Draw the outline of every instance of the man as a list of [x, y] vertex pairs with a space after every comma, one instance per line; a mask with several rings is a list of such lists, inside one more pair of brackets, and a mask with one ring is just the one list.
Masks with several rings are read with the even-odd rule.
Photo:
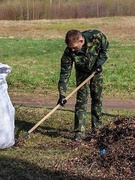
[[62, 56], [61, 61], [61, 65], [60, 78], [58, 83], [59, 97], [58, 103], [62, 106], [67, 102], [65, 98], [66, 96], [67, 87], [72, 68], [74, 63], [75, 68], [76, 72], [76, 84], [77, 86], [83, 82], [94, 70], [96, 73], [89, 83], [85, 84], [83, 87], [78, 90], [76, 97], [75, 111], [74, 122], [74, 130], [75, 134], [74, 138], [76, 141], [83, 140], [85, 133], [85, 125], [87, 109], [88, 94], [90, 89], [91, 103], [91, 122], [92, 134], [94, 131], [94, 134], [101, 124], [102, 97], [102, 89], [103, 79], [102, 66], [107, 59], [108, 58], [107, 54], [109, 45], [109, 43], [105, 35], [101, 31], [97, 30], [89, 30], [82, 32], [78, 30], [69, 30], [66, 35], [65, 42], [67, 46]]

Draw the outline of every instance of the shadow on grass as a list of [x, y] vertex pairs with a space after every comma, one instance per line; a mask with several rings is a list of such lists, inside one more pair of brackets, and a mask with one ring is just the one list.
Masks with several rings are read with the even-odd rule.
[[[30, 133], [39, 133], [45, 136], [47, 136], [52, 138], [56, 138], [61, 137], [62, 139], [62, 137], [66, 139], [72, 139], [72, 137], [71, 137], [73, 133], [68, 131], [70, 130], [68, 129], [59, 129], [61, 128], [57, 129], [52, 127], [44, 126], [40, 126], [38, 127], [33, 131]], [[16, 128], [15, 137], [16, 141], [20, 139], [20, 138], [24, 139], [23, 136], [25, 136], [30, 129], [34, 127], [35, 124], [34, 123], [30, 123], [26, 121], [24, 121], [16, 120], [16, 126], [15, 124]], [[22, 132], [22, 131], [26, 131], [23, 134], [24, 135], [19, 135], [23, 133]], [[28, 135], [30, 134], [26, 135], [26, 138]]]
[[[60, 125], [57, 129], [52, 127], [46, 126], [40, 126], [40, 125], [33, 131], [47, 136], [49, 136], [55, 138], [59, 137], [63, 137], [67, 139], [71, 139], [71, 135], [74, 133], [69, 130], [70, 129], [65, 128], [61, 128], [62, 126]], [[37, 124], [26, 121], [17, 119], [15, 122], [16, 129], [15, 138], [18, 139], [20, 135], [21, 132], [23, 131], [27, 132]], [[105, 117], [110, 117], [114, 118], [118, 116], [116, 115], [115, 115], [107, 113], [102, 113], [102, 116]], [[60, 109], [56, 111], [62, 111], [66, 112], [65, 111], [69, 112], [74, 113], [74, 111], [70, 109]], [[47, 108], [51, 111], [53, 109], [51, 108]], [[90, 115], [90, 112], [87, 113]], [[65, 132], [65, 136], [64, 134]]]
[[44, 167], [40, 167], [35, 164], [29, 163], [28, 161], [20, 159], [1, 156], [0, 159], [0, 179], [7, 180], [7, 179], [14, 180], [68, 180], [102, 180], [102, 178], [100, 177], [86, 177], [82, 175], [75, 175], [71, 172], [68, 172], [60, 170], [50, 170]]
[[[61, 111], [65, 112], [69, 112], [74, 113], [74, 110], [70, 109], [65, 108], [67, 109], [61, 108], [63, 109], [57, 109], [57, 111], [60, 111], [63, 112]], [[108, 113], [102, 113], [102, 116], [115, 117], [119, 116], [117, 115], [116, 115]], [[46, 108], [51, 111], [52, 110], [54, 109], [52, 108]], [[89, 111], [86, 113], [90, 115], [92, 113]]]
[[107, 113], [102, 113], [102, 116], [104, 116], [116, 118], [118, 115], [111, 114]]
[[17, 119], [16, 121], [15, 119], [15, 125], [16, 129], [17, 129], [15, 134], [15, 138], [18, 139], [21, 132], [22, 131], [26, 131], [26, 132], [35, 125], [35, 123], [31, 123], [26, 121], [22, 121]]

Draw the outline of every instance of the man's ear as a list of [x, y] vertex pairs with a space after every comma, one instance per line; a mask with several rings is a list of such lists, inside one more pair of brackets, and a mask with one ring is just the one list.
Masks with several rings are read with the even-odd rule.
[[82, 43], [83, 43], [83, 39], [82, 39], [80, 40], [78, 41]]
[[84, 40], [85, 42], [84, 38], [83, 38], [78, 41], [82, 44], [84, 44]]

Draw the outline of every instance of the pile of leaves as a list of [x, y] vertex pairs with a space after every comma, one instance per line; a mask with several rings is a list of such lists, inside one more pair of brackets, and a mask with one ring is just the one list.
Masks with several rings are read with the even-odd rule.
[[96, 147], [100, 149], [101, 153], [104, 149], [104, 154], [101, 154], [101, 155], [97, 162], [100, 168], [103, 169], [103, 168], [109, 171], [112, 176], [113, 177], [121, 179], [128, 179], [135, 178], [135, 117], [126, 117], [128, 118], [122, 117], [118, 117], [110, 126], [106, 126], [100, 130], [99, 135], [98, 139], [97, 137]]
[[72, 151], [81, 152], [73, 158], [69, 158], [65, 163], [63, 167], [66, 167], [62, 170], [65, 170], [73, 174], [75, 173], [79, 175], [79, 179], [108, 179], [109, 177], [109, 180], [113, 179], [120, 180], [130, 180], [135, 179], [135, 117], [118, 117], [110, 124], [105, 126], [98, 131], [98, 135], [95, 137], [90, 137], [89, 141], [86, 141], [86, 142], [82, 144], [82, 142], [80, 145], [76, 143], [68, 144], [66, 148], [67, 148]]

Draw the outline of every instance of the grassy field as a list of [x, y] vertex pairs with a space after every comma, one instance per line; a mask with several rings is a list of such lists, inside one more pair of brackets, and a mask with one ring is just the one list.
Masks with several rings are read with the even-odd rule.
[[[134, 71], [135, 67], [135, 63], [134, 59], [135, 53], [134, 49], [135, 47], [134, 41], [135, 33], [135, 17], [116, 17], [112, 18], [86, 19], [76, 20], [58, 20], [29, 21], [31, 22], [25, 21], [0, 21], [1, 27], [0, 34], [1, 38], [0, 45], [1, 50], [0, 52], [1, 62], [9, 64], [13, 69], [11, 74], [8, 79], [9, 86], [9, 90], [17, 93], [20, 92], [28, 93], [29, 92], [48, 95], [51, 94], [57, 94], [57, 84], [59, 77], [60, 63], [60, 59], [65, 47], [64, 41], [64, 37], [67, 30], [76, 28], [81, 30], [90, 29], [101, 29], [107, 36], [110, 43], [109, 58], [104, 67], [104, 98], [114, 98], [135, 99], [135, 75]], [[73, 74], [70, 79], [69, 90], [70, 91], [75, 88], [74, 70]]]
[[[134, 41], [135, 33], [135, 17], [117, 17], [113, 18], [85, 19], [76, 20], [38, 21], [0, 21], [1, 28], [0, 31], [0, 52], [1, 62], [8, 64], [12, 67], [12, 72], [8, 78], [9, 92], [17, 93], [31, 93], [36, 95], [42, 94], [47, 98], [57, 96], [57, 83], [59, 75], [60, 58], [65, 47], [64, 40], [64, 35], [69, 28], [77, 28], [81, 30], [89, 29], [89, 27], [101, 29], [107, 35], [110, 42], [109, 60], [104, 67], [104, 98], [117, 99], [135, 99], [135, 62], [134, 58], [135, 54], [135, 45]], [[102, 158], [99, 149], [95, 147], [96, 139], [80, 144], [72, 141], [73, 135], [73, 125], [74, 111], [70, 108], [60, 108], [34, 131], [26, 139], [16, 146], [6, 149], [0, 151], [0, 179], [5, 180], [26, 180], [68, 180], [99, 180], [106, 179], [110, 180], [122, 178], [124, 180], [132, 178], [129, 169], [122, 166], [123, 162], [127, 162], [127, 159], [121, 159], [118, 165], [114, 167], [113, 164], [108, 168], [101, 166], [107, 160]], [[15, 124], [15, 138], [17, 139], [30, 129], [41, 119], [53, 109], [49, 107], [37, 108], [24, 107], [20, 106], [15, 106], [16, 111]], [[134, 110], [125, 110], [103, 109], [103, 114], [102, 121], [104, 126], [108, 125], [111, 132], [115, 130], [111, 123], [118, 117], [134, 117]], [[90, 126], [90, 109], [88, 109], [86, 132], [86, 136], [89, 136]], [[125, 146], [122, 146], [122, 150], [118, 152], [119, 144], [112, 144], [115, 148], [114, 154], [119, 153], [122, 157]], [[74, 75], [74, 70], [69, 85], [69, 91], [75, 88]], [[118, 167], [123, 167], [118, 171]]]
[[[9, 64], [13, 68], [12, 73], [9, 77], [8, 80], [9, 87], [9, 91], [23, 92], [28, 93], [28, 92], [33, 93], [49, 95], [51, 93], [55, 94], [57, 90], [57, 85], [59, 77], [60, 65], [60, 58], [63, 52], [65, 47], [63, 39], [58, 39], [37, 40], [21, 39], [1, 39], [0, 43], [1, 45], [2, 51], [0, 52], [0, 56], [4, 59], [3, 62]], [[135, 53], [134, 49], [135, 45], [131, 40], [123, 42], [115, 41], [111, 41], [110, 44], [109, 60], [105, 63], [104, 68], [104, 98], [120, 98], [131, 99], [135, 98], [135, 90], [134, 92], [135, 84], [135, 60], [134, 62]], [[73, 90], [75, 87], [75, 82], [74, 69], [72, 75], [70, 79], [69, 90]]]

